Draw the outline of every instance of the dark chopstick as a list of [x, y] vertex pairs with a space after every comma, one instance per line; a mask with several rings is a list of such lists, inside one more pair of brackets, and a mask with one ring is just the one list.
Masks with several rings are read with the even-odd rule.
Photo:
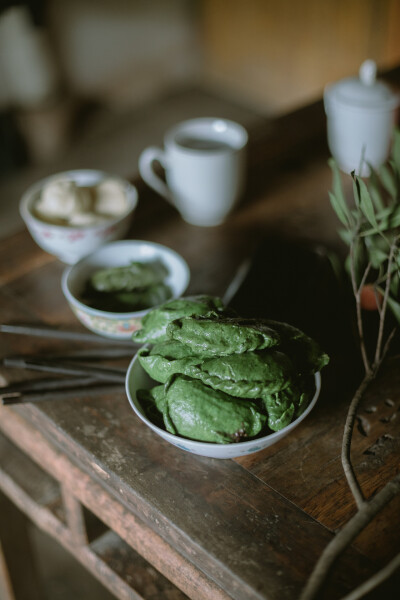
[[95, 367], [88, 365], [64, 362], [37, 360], [27, 360], [13, 357], [3, 359], [3, 365], [7, 367], [18, 368], [55, 373], [66, 375], [86, 375], [98, 379], [117, 382], [117, 383], [125, 383], [126, 369], [109, 368], [101, 367]]
[[0, 332], [6, 333], [17, 334], [65, 340], [76, 341], [92, 342], [117, 346], [123, 346], [138, 347], [132, 340], [120, 340], [112, 338], [103, 337], [96, 334], [59, 329], [48, 325], [10, 324], [0, 324]]
[[3, 406], [32, 403], [48, 400], [58, 400], [83, 396], [89, 396], [117, 391], [121, 392], [124, 390], [124, 386], [120, 384], [106, 384], [105, 383], [83, 387], [79, 387], [61, 390], [48, 390], [41, 393], [36, 391], [30, 393], [26, 392], [22, 393], [17, 392], [4, 395], [0, 393], [1, 402]]
[[71, 376], [67, 378], [56, 376], [57, 377], [45, 378], [38, 378], [11, 383], [0, 388], [0, 396], [15, 393], [23, 393], [38, 392], [56, 390], [60, 390], [69, 388], [89, 385], [94, 383], [98, 383], [98, 379], [88, 376]]
[[246, 257], [239, 265], [237, 269], [233, 278], [226, 289], [222, 299], [224, 305], [228, 306], [236, 295], [241, 286], [249, 272], [250, 268], [252, 264], [252, 257]]
[[99, 361], [106, 359], [118, 359], [127, 357], [132, 358], [135, 356], [137, 350], [133, 347], [125, 346], [126, 347], [110, 348], [83, 349], [68, 351], [69, 352], [46, 354], [48, 353], [43, 353], [32, 355], [31, 353], [25, 354], [12, 355], [6, 358], [29, 360], [42, 360], [48, 362], [65, 361], [65, 360], [74, 362], [78, 360]]

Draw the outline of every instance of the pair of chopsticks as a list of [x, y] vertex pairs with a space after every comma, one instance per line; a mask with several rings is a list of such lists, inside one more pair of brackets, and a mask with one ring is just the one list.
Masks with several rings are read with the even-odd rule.
[[[122, 368], [116, 368], [96, 366], [89, 362], [126, 357], [132, 357], [137, 346], [132, 342], [102, 338], [94, 334], [63, 330], [46, 325], [36, 325], [20, 324], [14, 325], [0, 324], [0, 332], [63, 340], [89, 342], [93, 342], [100, 345], [96, 350], [80, 349], [68, 353], [37, 356], [23, 355], [6, 357], [1, 361], [5, 367], [52, 373], [55, 377], [48, 379], [40, 378], [8, 385], [0, 389], [0, 399], [3, 405], [20, 404], [48, 399], [54, 399], [72, 397], [79, 395], [91, 395], [101, 392], [119, 391], [123, 389], [125, 381], [126, 370]], [[108, 347], [102, 347], [106, 343]]]

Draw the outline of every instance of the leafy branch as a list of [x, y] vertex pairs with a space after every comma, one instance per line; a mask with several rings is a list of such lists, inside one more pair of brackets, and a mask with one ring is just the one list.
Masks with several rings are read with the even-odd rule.
[[[329, 543], [319, 559], [301, 595], [299, 600], [312, 600], [316, 598], [335, 560], [393, 497], [400, 493], [400, 473], [370, 499], [365, 498], [351, 461], [351, 443], [358, 408], [366, 390], [377, 374], [389, 350], [390, 344], [400, 324], [400, 130], [395, 130], [391, 156], [387, 164], [382, 165], [377, 172], [369, 164], [370, 172], [368, 183], [352, 172], [353, 196], [351, 203], [346, 199], [342, 185], [340, 172], [334, 160], [329, 161], [333, 176], [332, 189], [329, 195], [332, 206], [341, 224], [339, 235], [349, 248], [346, 264], [354, 297], [357, 329], [361, 356], [364, 368], [364, 375], [349, 405], [343, 434], [341, 458], [345, 476], [358, 510]], [[366, 594], [392, 574], [400, 565], [400, 554], [385, 567], [341, 600], [356, 600]], [[368, 350], [365, 337], [365, 309], [374, 309], [379, 317], [372, 352]], [[395, 326], [388, 327], [389, 312], [394, 320]]]

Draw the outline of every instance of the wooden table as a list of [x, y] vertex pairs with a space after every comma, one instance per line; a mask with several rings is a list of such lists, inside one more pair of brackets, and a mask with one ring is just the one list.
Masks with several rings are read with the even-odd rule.
[[[342, 430], [349, 398], [360, 375], [360, 362], [350, 334], [350, 303], [330, 271], [328, 256], [333, 249], [343, 252], [336, 234], [337, 223], [327, 199], [332, 177], [328, 168], [322, 108], [320, 104], [251, 132], [249, 186], [243, 202], [222, 227], [201, 229], [184, 223], [174, 210], [138, 182], [140, 203], [129, 237], [163, 243], [183, 254], [191, 269], [190, 293], [223, 294], [243, 257], [254, 251], [254, 266], [247, 283], [232, 303], [241, 311], [291, 321], [318, 339], [332, 358], [322, 375], [322, 392], [316, 407], [304, 422], [286, 438], [262, 452], [236, 460], [214, 460], [192, 455], [163, 442], [135, 417], [123, 392], [0, 408], [0, 486], [2, 490], [0, 512], [0, 596], [11, 600], [13, 584], [16, 599], [40, 599], [40, 585], [29, 562], [24, 561], [24, 578], [18, 576], [21, 564], [12, 561], [28, 544], [21, 512], [60, 542], [118, 598], [221, 600], [292, 600], [297, 598], [321, 551], [356, 509], [344, 478], [340, 460]], [[60, 280], [64, 265], [37, 247], [25, 230], [0, 242], [0, 309], [2, 322], [42, 322], [81, 330], [61, 293]], [[351, 454], [367, 497], [381, 488], [399, 469], [400, 421], [399, 359], [393, 356], [368, 392], [359, 413], [362, 426], [355, 431]], [[320, 599], [339, 598], [400, 551], [399, 519], [400, 498], [394, 499], [335, 564]], [[2, 355], [64, 350], [60, 343], [0, 333]], [[398, 599], [400, 579], [396, 574], [367, 598]], [[12, 382], [21, 378], [21, 371], [2, 368], [3, 375]]]

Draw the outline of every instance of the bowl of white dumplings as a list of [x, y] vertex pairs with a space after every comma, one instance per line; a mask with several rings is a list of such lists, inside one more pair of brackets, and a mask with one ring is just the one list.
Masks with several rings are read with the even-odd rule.
[[97, 170], [82, 169], [62, 172], [43, 179], [28, 188], [21, 198], [20, 213], [33, 239], [45, 251], [55, 256], [65, 263], [73, 264], [106, 243], [123, 238], [128, 232], [138, 200], [137, 189], [125, 179]]

